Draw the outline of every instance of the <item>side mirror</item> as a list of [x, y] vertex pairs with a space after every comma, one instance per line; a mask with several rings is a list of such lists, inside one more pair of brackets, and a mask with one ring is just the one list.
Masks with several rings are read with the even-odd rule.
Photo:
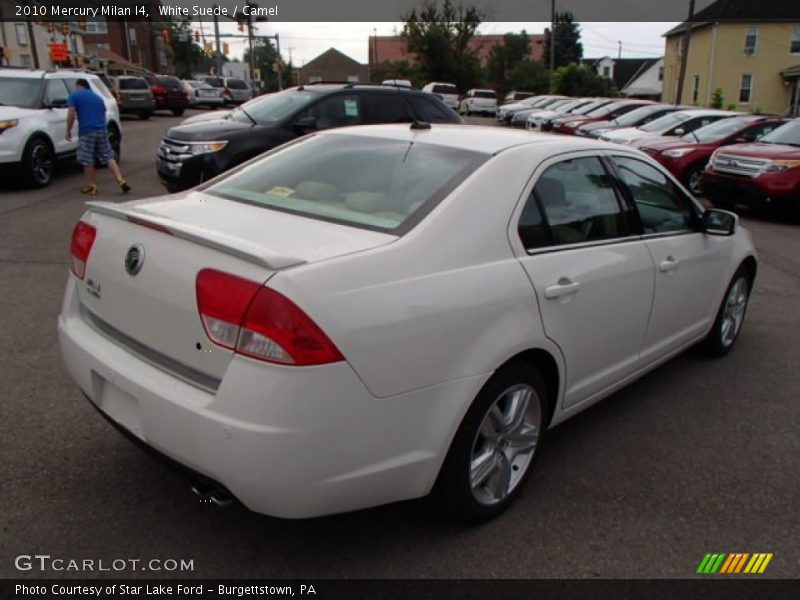
[[317, 124], [315, 118], [311, 116], [306, 116], [300, 118], [293, 123], [293, 127], [296, 132], [300, 135], [308, 133], [317, 129]]
[[674, 135], [679, 136], [681, 136], [685, 134], [686, 132], [684, 128], [678, 128], [674, 130]]
[[51, 102], [45, 106], [50, 109], [57, 108], [67, 108], [68, 102], [66, 98], [57, 98], [50, 101]]
[[707, 209], [702, 216], [702, 227], [704, 232], [709, 235], [730, 236], [734, 234], [738, 226], [738, 216], [734, 213], [727, 211], [715, 209]]

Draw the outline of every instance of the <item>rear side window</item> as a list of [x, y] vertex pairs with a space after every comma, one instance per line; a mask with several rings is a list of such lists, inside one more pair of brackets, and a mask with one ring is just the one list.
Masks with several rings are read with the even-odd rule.
[[148, 89], [147, 83], [144, 79], [138, 78], [119, 78], [118, 83], [119, 89], [124, 90], [144, 90]]
[[691, 202], [674, 184], [666, 175], [654, 167], [640, 160], [627, 157], [616, 156], [612, 158], [621, 179], [630, 192], [641, 219], [644, 233], [648, 234], [685, 231], [691, 229], [696, 219], [696, 215]]
[[549, 167], [539, 178], [522, 212], [518, 229], [521, 240], [527, 249], [556, 245], [571, 244], [623, 237], [627, 233], [624, 219], [614, 186], [613, 181], [598, 158], [589, 157], [563, 161]]
[[363, 119], [359, 96], [352, 94], [329, 96], [324, 98], [301, 113], [297, 118], [301, 119], [310, 117], [314, 119], [316, 129], [322, 130], [331, 128], [363, 124]]
[[400, 94], [365, 94], [363, 98], [368, 117], [368, 122], [373, 124], [396, 123], [401, 123], [413, 121], [413, 117], [409, 107]]
[[449, 114], [444, 107], [429, 99], [421, 96], [413, 95], [408, 98], [418, 118], [423, 121], [430, 123], [444, 123], [453, 122], [453, 118]]

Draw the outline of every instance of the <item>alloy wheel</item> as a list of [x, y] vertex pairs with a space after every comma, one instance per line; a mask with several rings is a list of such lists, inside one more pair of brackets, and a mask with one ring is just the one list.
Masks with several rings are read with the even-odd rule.
[[749, 282], [745, 276], [740, 276], [731, 287], [726, 299], [722, 317], [720, 332], [722, 346], [727, 347], [733, 344], [741, 328], [744, 318], [749, 295]]

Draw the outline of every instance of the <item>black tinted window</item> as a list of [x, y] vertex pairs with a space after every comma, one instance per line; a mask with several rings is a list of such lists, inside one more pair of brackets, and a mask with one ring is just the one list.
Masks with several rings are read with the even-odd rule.
[[[550, 167], [541, 175], [523, 212], [519, 228], [521, 238], [528, 248], [546, 245], [568, 244], [621, 237], [626, 234], [622, 213], [611, 179], [598, 158], [581, 158], [560, 162]], [[540, 206], [544, 216], [537, 214]]]
[[243, 80], [237, 79], [227, 79], [227, 87], [233, 89], [248, 89], [247, 84]]
[[494, 92], [488, 91], [476, 91], [474, 94], [475, 97], [480, 98], [484, 98], [493, 99], [496, 97]]
[[441, 106], [434, 101], [424, 97], [414, 95], [408, 98], [418, 118], [423, 121], [431, 123], [442, 123], [453, 122], [453, 118], [448, 113], [444, 106]]
[[207, 77], [202, 80], [213, 87], [215, 87], [219, 88], [224, 87], [224, 85], [221, 79], [217, 77]]
[[667, 176], [653, 166], [636, 159], [618, 156], [613, 159], [622, 180], [630, 191], [642, 222], [644, 233], [657, 233], [689, 230], [696, 218], [690, 202], [680, 191]]
[[433, 93], [442, 94], [458, 94], [457, 88], [453, 85], [442, 84], [438, 84], [433, 86], [432, 91]]
[[400, 95], [386, 94], [368, 94], [363, 97], [368, 113], [368, 122], [377, 124], [384, 123], [400, 123], [413, 121], [413, 119], [410, 109], [405, 101]]
[[118, 81], [119, 88], [122, 90], [139, 90], [148, 89], [147, 81], [137, 78], [120, 78]]

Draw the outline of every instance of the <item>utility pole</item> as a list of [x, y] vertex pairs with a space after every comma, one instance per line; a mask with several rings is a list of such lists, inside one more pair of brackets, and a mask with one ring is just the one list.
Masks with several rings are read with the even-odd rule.
[[678, 106], [681, 102], [687, 65], [691, 37], [692, 23], [694, 12], [695, 0], [689, 0], [689, 12], [684, 35], [682, 39], [682, 51], [679, 75], [678, 78], [676, 96], [674, 104]]
[[282, 70], [283, 68], [281, 64], [282, 60], [281, 56], [280, 47], [279, 34], [275, 33], [274, 37], [276, 41], [276, 46], [277, 56], [279, 64], [278, 75], [278, 83], [279, 91], [282, 91], [283, 89]]
[[549, 90], [552, 95], [554, 88], [555, 53], [555, 35], [556, 15], [555, 0], [551, 0], [551, 16], [550, 39], [550, 54], [549, 58], [550, 80]]
[[215, 67], [215, 74], [218, 78], [222, 76], [222, 59], [220, 39], [219, 28], [219, 22], [217, 12], [217, 7], [216, 3], [213, 7], [213, 18], [216, 54]]
[[622, 60], [621, 59], [622, 49], [622, 42], [620, 41], [618, 41], [618, 61]]

